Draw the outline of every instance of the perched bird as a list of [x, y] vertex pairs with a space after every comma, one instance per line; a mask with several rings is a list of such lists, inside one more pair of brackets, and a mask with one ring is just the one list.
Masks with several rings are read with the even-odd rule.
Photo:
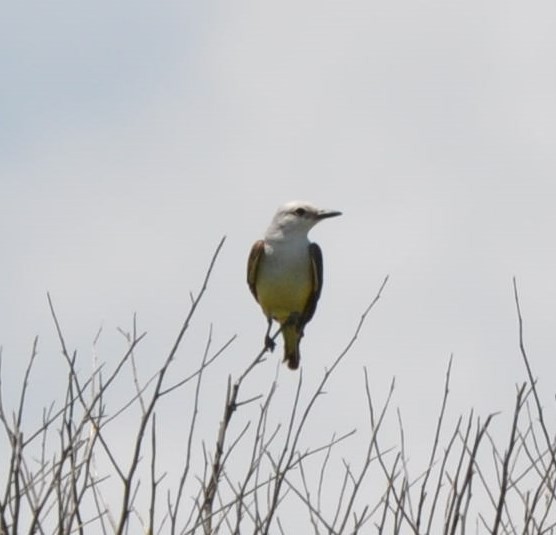
[[269, 334], [273, 319], [280, 324], [284, 342], [284, 358], [290, 369], [298, 369], [300, 360], [299, 345], [306, 325], [314, 315], [323, 284], [323, 269], [321, 248], [316, 244], [309, 241], [307, 234], [314, 225], [324, 219], [341, 215], [339, 211], [320, 210], [306, 202], [294, 201], [279, 208], [262, 240], [257, 241], [253, 246], [249, 256], [247, 272], [247, 281], [250, 289], [268, 319], [268, 327], [265, 338], [265, 347], [272, 351], [275, 345]]

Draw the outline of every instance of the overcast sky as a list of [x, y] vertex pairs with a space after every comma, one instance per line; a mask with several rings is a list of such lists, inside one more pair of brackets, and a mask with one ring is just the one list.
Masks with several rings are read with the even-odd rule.
[[[481, 415], [513, 409], [514, 385], [526, 378], [518, 350], [512, 276], [518, 277], [530, 357], [548, 406], [553, 403], [556, 347], [556, 209], [556, 4], [548, 1], [344, 1], [220, 2], [135, 0], [82, 2], [59, 0], [55, 2], [10, 2], [4, 6], [0, 30], [0, 343], [3, 347], [4, 397], [14, 403], [17, 381], [35, 335], [40, 335], [39, 370], [52, 371], [61, 360], [45, 294], [50, 290], [70, 346], [80, 352], [86, 370], [96, 330], [103, 326], [98, 358], [113, 363], [125, 345], [115, 327], [129, 328], [134, 311], [147, 335], [143, 357], [147, 368], [167, 351], [221, 236], [228, 236], [205, 300], [180, 358], [200, 352], [212, 322], [217, 342], [239, 335], [214, 380], [214, 412], [221, 408], [225, 377], [243, 369], [261, 347], [266, 322], [245, 284], [245, 262], [251, 243], [262, 235], [278, 205], [297, 198], [342, 211], [343, 217], [321, 223], [310, 235], [323, 247], [326, 283], [317, 314], [307, 328], [302, 347], [302, 369], [309, 383], [317, 381], [348, 341], [361, 314], [388, 273], [391, 278], [356, 345], [329, 388], [334, 410], [323, 416], [322, 436], [329, 437], [364, 400], [361, 368], [366, 365], [380, 401], [394, 375], [397, 382], [394, 403], [406, 420], [408, 440], [418, 452], [429, 444], [434, 420], [423, 416], [438, 410], [446, 364], [454, 353], [451, 413], [456, 416], [474, 407]], [[36, 385], [37, 406], [58, 396], [54, 371], [51, 383]], [[282, 366], [278, 381], [286, 396], [293, 392], [297, 376]], [[256, 373], [272, 381], [282, 346]], [[353, 418], [353, 427], [366, 418], [363, 411]]]

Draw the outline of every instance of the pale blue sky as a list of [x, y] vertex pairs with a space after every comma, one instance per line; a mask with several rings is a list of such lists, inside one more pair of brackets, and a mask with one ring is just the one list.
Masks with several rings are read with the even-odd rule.
[[[552, 402], [556, 344], [556, 254], [554, 250], [556, 174], [556, 7], [552, 2], [320, 1], [277, 2], [77, 2], [63, 1], [6, 3], [0, 24], [0, 251], [0, 333], [6, 377], [18, 378], [35, 333], [42, 337], [39, 369], [51, 372], [54, 385], [59, 356], [44, 292], [51, 291], [70, 343], [90, 359], [91, 342], [100, 325], [104, 326], [102, 359], [113, 362], [122, 344], [115, 327], [129, 325], [134, 311], [148, 334], [145, 366], [156, 363], [156, 353], [169, 346], [188, 302], [188, 291], [197, 287], [220, 236], [228, 236], [207, 297], [183, 354], [201, 349], [210, 322], [220, 342], [236, 332], [239, 337], [215, 381], [214, 407], [207, 407], [207, 421], [219, 415], [224, 377], [243, 368], [261, 346], [265, 323], [245, 284], [245, 261], [251, 243], [262, 235], [278, 204], [298, 198], [345, 212], [343, 218], [323, 223], [312, 232], [325, 255], [325, 286], [320, 307], [303, 340], [302, 361], [305, 376], [317, 379], [347, 341], [359, 317], [387, 273], [392, 278], [355, 349], [336, 376], [334, 387], [345, 403], [323, 417], [322, 436], [329, 437], [363, 401], [361, 366], [368, 366], [378, 397], [396, 375], [395, 405], [401, 407], [417, 455], [428, 443], [434, 419], [423, 421], [423, 415], [437, 410], [447, 358], [454, 352], [453, 415], [474, 407], [483, 414], [511, 408], [515, 384], [526, 377], [518, 354], [511, 276], [519, 277], [531, 357], [548, 404]], [[286, 397], [296, 377], [283, 368], [278, 379]], [[271, 381], [279, 355], [275, 354], [257, 376]], [[56, 397], [47, 384], [37, 397]], [[5, 395], [15, 395], [8, 380]], [[364, 411], [352, 423], [364, 421]]]

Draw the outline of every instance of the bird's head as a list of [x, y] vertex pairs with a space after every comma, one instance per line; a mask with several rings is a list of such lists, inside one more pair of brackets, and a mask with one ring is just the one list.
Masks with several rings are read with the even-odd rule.
[[271, 227], [279, 231], [284, 234], [293, 234], [297, 233], [306, 234], [315, 224], [324, 219], [341, 215], [341, 211], [319, 209], [307, 202], [301, 201], [292, 201], [280, 207], [274, 217]]

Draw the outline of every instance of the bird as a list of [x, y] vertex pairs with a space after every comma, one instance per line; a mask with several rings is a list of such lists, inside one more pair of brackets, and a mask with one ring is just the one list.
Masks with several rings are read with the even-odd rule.
[[265, 350], [274, 351], [275, 341], [269, 336], [273, 320], [279, 323], [284, 343], [284, 360], [290, 369], [296, 370], [300, 363], [300, 341], [304, 334], [305, 325], [312, 319], [321, 293], [323, 282], [323, 265], [321, 249], [318, 244], [309, 241], [308, 232], [320, 221], [341, 215], [340, 211], [319, 209], [306, 201], [293, 201], [285, 204], [278, 209], [262, 239], [255, 242], [250, 251], [247, 269], [247, 282], [250, 290], [267, 318], [268, 326], [265, 337]]

